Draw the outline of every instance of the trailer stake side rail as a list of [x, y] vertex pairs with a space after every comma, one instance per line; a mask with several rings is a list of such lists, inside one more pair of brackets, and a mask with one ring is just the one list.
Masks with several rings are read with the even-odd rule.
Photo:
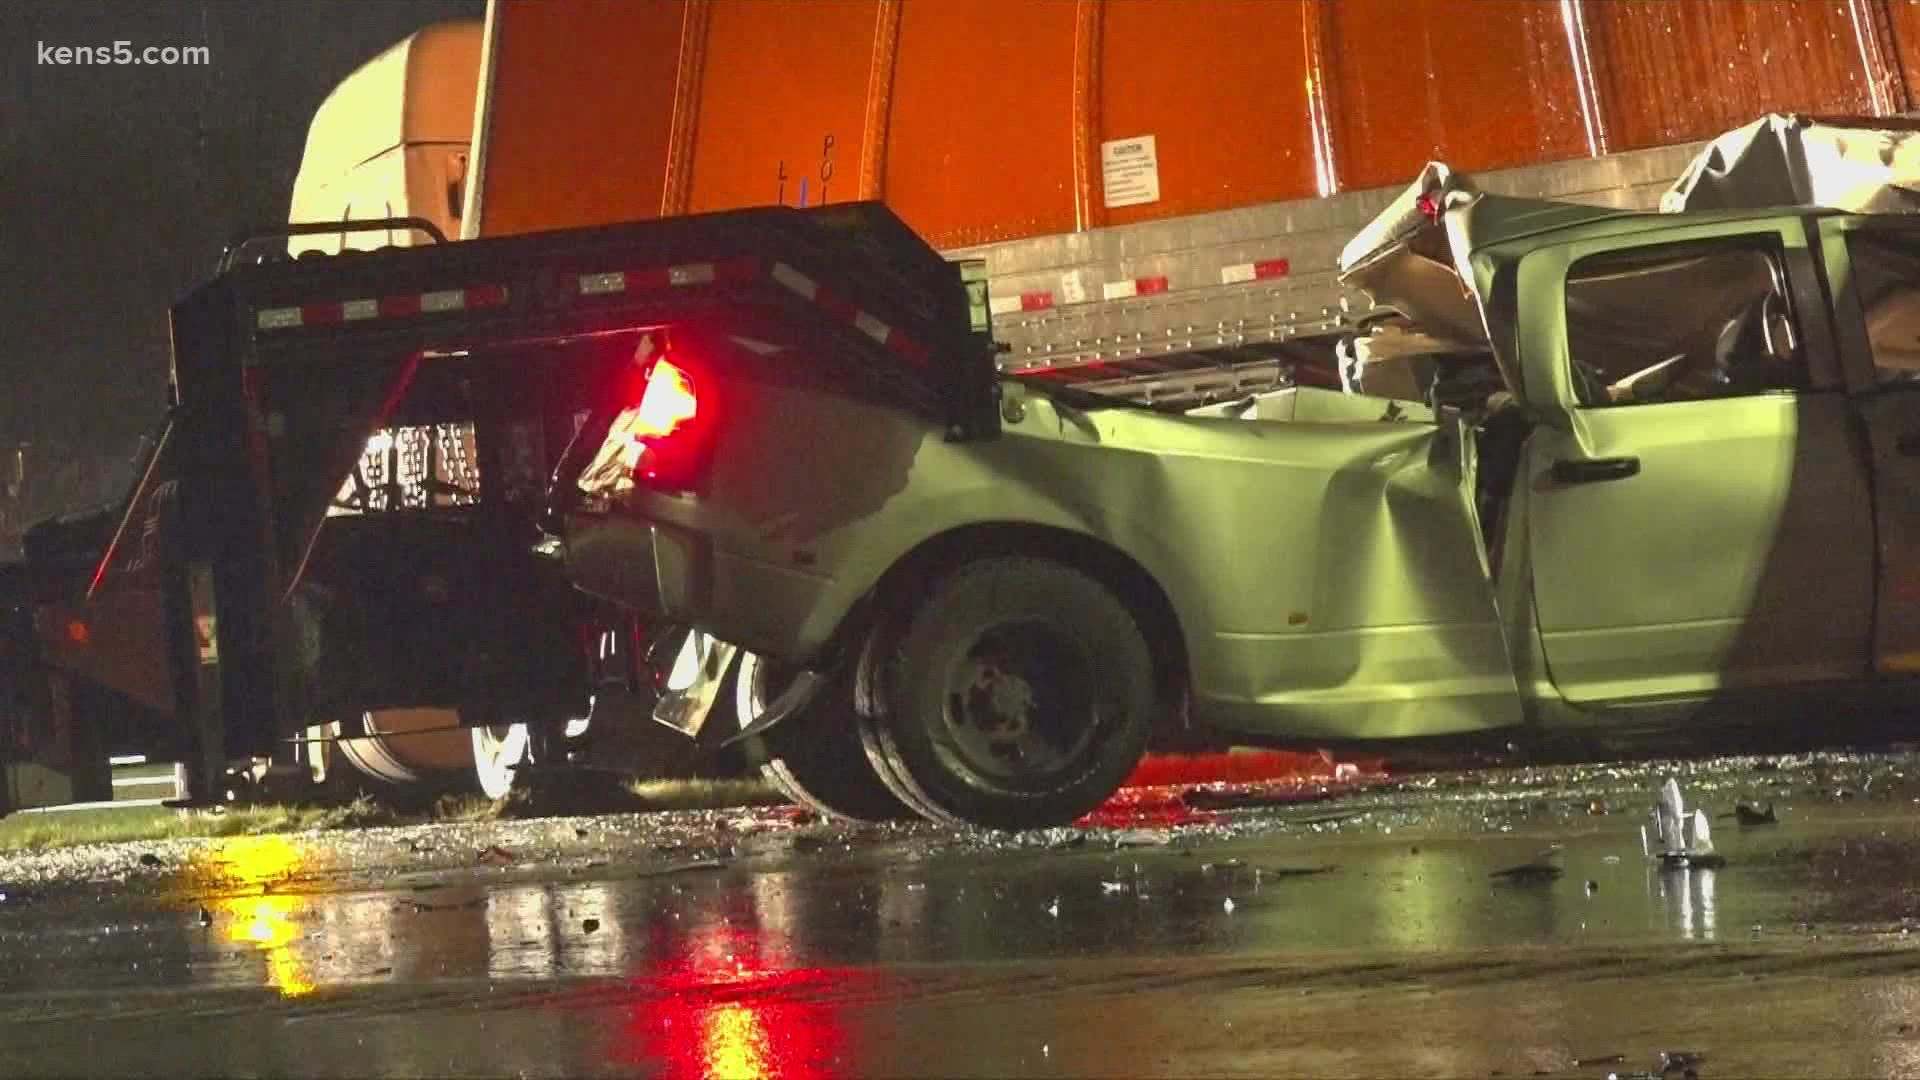
[[[949, 254], [985, 260], [995, 336], [1007, 348], [1001, 366], [1010, 374], [1061, 378], [1087, 389], [1138, 397], [1200, 397], [1223, 382], [1221, 373], [1265, 355], [1279, 366], [1307, 353], [1299, 344], [1341, 334], [1375, 312], [1370, 298], [1337, 282], [1335, 266], [1342, 246], [1403, 190], [1398, 186], [967, 248]], [[1624, 209], [1651, 210], [1705, 143], [1685, 144], [1474, 174], [1475, 185], [1489, 193], [1597, 204]]]

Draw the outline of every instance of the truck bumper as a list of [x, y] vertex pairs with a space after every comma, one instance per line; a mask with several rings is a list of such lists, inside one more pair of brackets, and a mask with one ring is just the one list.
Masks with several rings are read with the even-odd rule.
[[759, 654], [793, 663], [808, 663], [818, 654], [837, 623], [829, 602], [833, 581], [828, 577], [740, 556], [717, 547], [709, 535], [646, 519], [613, 515], [569, 522], [565, 548], [565, 571], [575, 587], [651, 618], [691, 626]]

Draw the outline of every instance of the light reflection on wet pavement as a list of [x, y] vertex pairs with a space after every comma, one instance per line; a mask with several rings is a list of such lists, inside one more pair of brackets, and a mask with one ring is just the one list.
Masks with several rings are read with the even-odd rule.
[[[1473, 778], [1365, 793], [1308, 807], [1236, 811], [1211, 825], [1168, 830], [1098, 829], [1004, 838], [791, 824], [778, 812], [735, 813], [704, 833], [657, 814], [593, 826], [530, 822], [481, 835], [445, 828], [355, 837], [242, 837], [207, 842], [123, 887], [53, 883], [0, 904], [0, 1075], [660, 1075], [664, 1076], [1627, 1075], [1656, 1068], [1660, 1051], [1706, 1051], [1700, 1076], [1891, 1074], [1920, 1071], [1920, 958], [1907, 931], [1920, 927], [1920, 783], [1911, 758], [1879, 758], [1697, 771], [1689, 795], [1717, 815], [1741, 800], [1778, 803], [1782, 823], [1758, 829], [1715, 823], [1723, 868], [1666, 872], [1642, 859], [1638, 832], [1657, 774], [1636, 769]], [[1492, 876], [1542, 859], [1560, 874]]]

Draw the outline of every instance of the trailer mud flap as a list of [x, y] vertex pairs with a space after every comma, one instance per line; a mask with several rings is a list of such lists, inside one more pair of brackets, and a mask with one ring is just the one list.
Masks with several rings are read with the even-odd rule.
[[39, 659], [24, 573], [10, 567], [0, 569], [0, 813], [111, 798], [110, 775], [92, 718], [75, 712], [69, 691], [69, 679], [45, 667]]

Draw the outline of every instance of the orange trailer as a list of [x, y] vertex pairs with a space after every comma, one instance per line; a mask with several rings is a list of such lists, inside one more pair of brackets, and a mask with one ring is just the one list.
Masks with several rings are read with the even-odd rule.
[[1662, 0], [673, 0], [491, 0], [464, 235], [496, 235], [763, 204], [882, 199], [939, 248], [987, 260], [997, 336], [1009, 346], [1008, 366], [1087, 381], [1182, 392], [1254, 371], [1291, 369], [1369, 302], [1338, 290], [1330, 273], [1340, 243], [1428, 160], [1443, 159], [1513, 191], [1647, 206], [1704, 139], [1769, 111], [1883, 116], [1909, 110], [1920, 72], [1920, 6], [1903, 0], [1781, 0], [1765, 3], [1677, 3]]

